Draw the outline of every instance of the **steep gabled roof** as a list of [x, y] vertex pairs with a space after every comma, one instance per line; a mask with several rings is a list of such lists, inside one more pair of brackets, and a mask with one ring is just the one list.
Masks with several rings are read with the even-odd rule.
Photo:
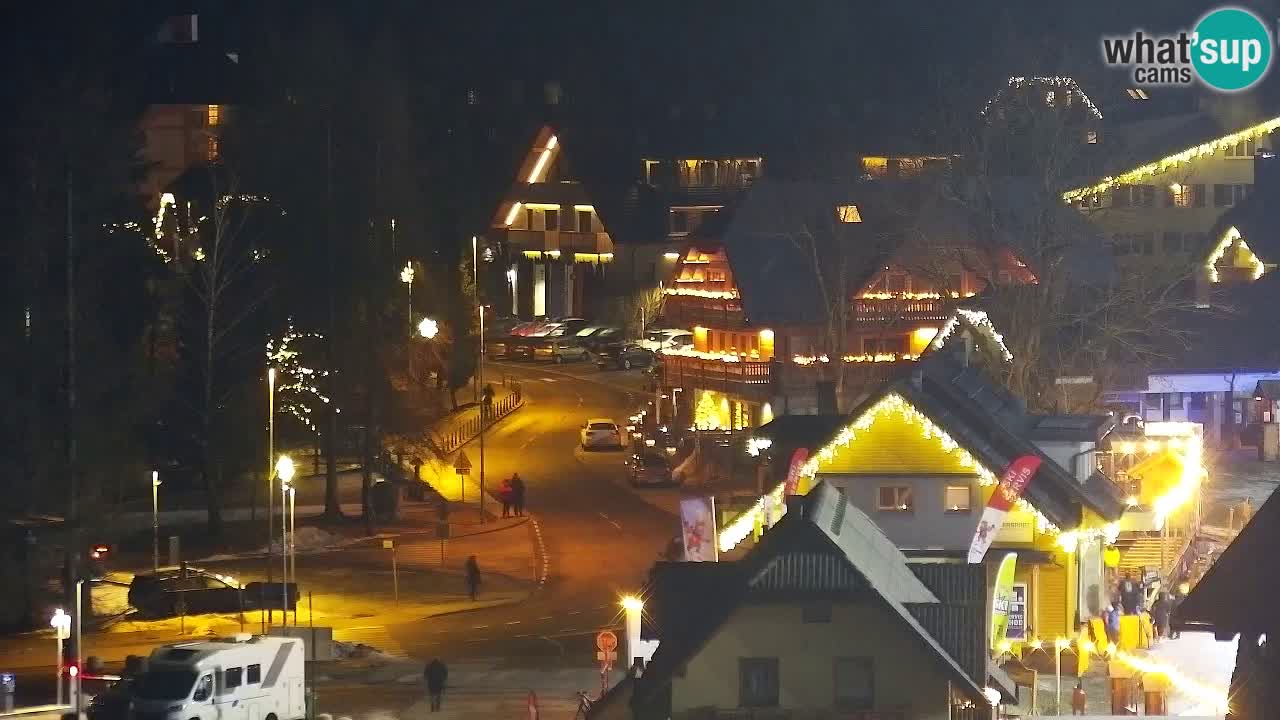
[[[822, 483], [805, 496], [794, 498], [797, 511], [788, 512], [743, 559], [735, 562], [689, 564], [680, 580], [687, 581], [693, 574], [706, 573], [705, 582], [719, 582], [716, 593], [685, 594], [689, 604], [683, 608], [685, 622], [662, 633], [660, 645], [635, 688], [633, 703], [642, 703], [667, 688], [675, 671], [703, 648], [738, 607], [757, 597], [792, 596], [798, 592], [833, 598], [869, 598], [887, 609], [937, 664], [974, 702], [986, 702], [983, 692], [990, 676], [984, 642], [987, 628], [982, 615], [974, 616], [972, 605], [954, 606], [941, 602], [909, 568], [906, 559], [867, 516], [851, 504], [839, 490]], [[958, 659], [925, 627], [926, 623], [949, 635], [948, 643], [964, 654]], [[957, 635], [967, 632], [975, 636], [964, 642]], [[656, 595], [666, 591], [650, 585]], [[712, 567], [729, 565], [736, 571]]]
[[1276, 598], [1280, 596], [1280, 574], [1277, 570], [1276, 551], [1280, 546], [1280, 493], [1273, 493], [1175, 611], [1174, 621], [1179, 624], [1211, 627], [1221, 637], [1230, 637], [1237, 633], [1273, 633], [1280, 630], [1280, 616], [1275, 609]]

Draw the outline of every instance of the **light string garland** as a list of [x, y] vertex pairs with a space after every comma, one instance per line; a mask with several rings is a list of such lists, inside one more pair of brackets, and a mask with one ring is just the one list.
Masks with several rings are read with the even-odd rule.
[[1068, 190], [1062, 194], [1063, 201], [1067, 203], [1077, 202], [1088, 197], [1101, 194], [1118, 185], [1132, 183], [1178, 167], [1182, 163], [1189, 162], [1204, 156], [1211, 155], [1249, 140], [1255, 140], [1280, 128], [1280, 116], [1264, 122], [1183, 150], [1150, 163], [1145, 164], [1115, 176], [1108, 176], [1093, 185]]
[[[281, 379], [276, 387], [280, 397], [280, 408], [300, 422], [313, 433], [319, 433], [318, 428], [312, 418], [314, 403], [329, 404], [332, 400], [320, 391], [317, 383], [320, 379], [329, 377], [331, 371], [314, 369], [303, 365], [300, 353], [294, 346], [295, 341], [306, 338], [324, 339], [321, 333], [299, 333], [290, 322], [285, 332], [279, 341], [268, 339], [266, 346], [266, 355], [270, 366], [276, 368]], [[335, 412], [340, 412], [336, 405]]]
[[1070, 76], [1034, 76], [1029, 78], [1018, 76], [1008, 78], [1006, 87], [1001, 89], [995, 96], [988, 100], [982, 111], [984, 117], [995, 102], [1004, 95], [1005, 91], [1010, 88], [1018, 89], [1032, 85], [1049, 86], [1054, 87], [1054, 92], [1061, 90], [1077, 94], [1095, 118], [1102, 119], [1103, 115], [1100, 110], [1084, 92], [1077, 82]]
[[[852, 443], [860, 434], [867, 431], [882, 416], [896, 414], [919, 429], [924, 437], [936, 440], [946, 452], [953, 454], [961, 465], [975, 474], [981, 487], [995, 486], [998, 482], [996, 474], [982, 464], [944, 430], [897, 393], [889, 393], [841, 430], [832, 441], [809, 457], [799, 470], [799, 477], [811, 482], [816, 476], [822, 464], [832, 460], [836, 452]], [[786, 511], [781, 499], [785, 483], [779, 483], [776, 487], [731, 521], [720, 532], [720, 545], [722, 553], [731, 550], [754, 530], [758, 522], [768, 526], [763, 516], [768, 497], [780, 518]], [[1044, 534], [1066, 534], [1024, 498], [1019, 498], [1013, 507], [1034, 517], [1037, 531]], [[1118, 532], [1118, 526], [1114, 523], [1105, 528], [1076, 529], [1066, 536], [1072, 550], [1080, 539], [1095, 537], [1114, 537]]]
[[952, 333], [958, 328], [960, 319], [964, 319], [971, 326], [988, 337], [1000, 349], [1003, 359], [1007, 362], [1013, 361], [1013, 355], [1005, 343], [1002, 334], [997, 331], [986, 312], [979, 310], [974, 310], [959, 308], [956, 312], [944, 325], [930, 343], [932, 349], [941, 349]]
[[1233, 225], [1227, 231], [1206, 260], [1205, 266], [1208, 272], [1210, 282], [1217, 283], [1221, 281], [1216, 264], [1224, 256], [1226, 252], [1234, 243], [1238, 242], [1240, 248], [1247, 252], [1252, 261], [1252, 279], [1257, 281], [1266, 271], [1266, 266], [1249, 247], [1239, 230]]

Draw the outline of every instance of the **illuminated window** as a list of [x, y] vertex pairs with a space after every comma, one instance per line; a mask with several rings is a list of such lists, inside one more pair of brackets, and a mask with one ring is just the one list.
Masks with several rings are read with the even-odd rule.
[[1099, 139], [1098, 132], [1095, 130], [1086, 130], [1086, 144], [1097, 144]]
[[845, 223], [861, 223], [862, 221], [858, 207], [855, 205], [842, 205], [837, 207], [837, 214], [840, 222]]
[[1178, 183], [1174, 183], [1169, 186], [1169, 191], [1167, 198], [1169, 206], [1186, 208], [1192, 206], [1192, 191], [1191, 186]]
[[206, 119], [208, 127], [215, 127], [221, 125], [221, 114], [219, 105], [208, 105], [207, 108]]
[[206, 140], [206, 157], [209, 162], [217, 162], [220, 157], [220, 148], [218, 138], [210, 136]]
[[881, 486], [878, 490], [878, 509], [882, 511], [895, 512], [910, 512], [914, 510], [913, 488], [909, 486]]
[[1142, 101], [1149, 100], [1150, 96], [1146, 90], [1142, 88], [1131, 88], [1126, 91], [1132, 100]]
[[969, 486], [965, 485], [946, 485], [944, 493], [944, 507], [947, 512], [963, 512], [968, 513], [971, 509], [971, 492]]
[[862, 171], [863, 175], [872, 178], [882, 178], [887, 176], [888, 172], [888, 158], [884, 157], [863, 157], [861, 161]]
[[915, 177], [922, 173], [924, 166], [924, 160], [921, 158], [897, 158], [895, 162], [897, 169], [897, 173], [899, 177]]

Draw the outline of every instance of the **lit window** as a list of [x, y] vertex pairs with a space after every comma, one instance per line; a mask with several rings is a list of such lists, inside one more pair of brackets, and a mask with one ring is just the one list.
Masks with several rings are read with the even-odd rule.
[[887, 176], [888, 172], [888, 158], [884, 157], [863, 157], [861, 161], [862, 172], [865, 176], [873, 178], [882, 178]]
[[899, 177], [914, 177], [919, 175], [923, 172], [924, 164], [923, 158], [898, 158], [895, 162]]
[[1141, 88], [1131, 88], [1127, 90], [1127, 92], [1131, 99], [1141, 101], [1149, 100], [1150, 97], [1146, 90]]
[[1086, 144], [1098, 144], [1098, 132], [1095, 130], [1087, 130], [1086, 133]]
[[220, 106], [212, 104], [207, 106], [206, 118], [208, 127], [215, 127], [221, 125], [220, 112]]
[[218, 138], [210, 136], [206, 140], [206, 157], [209, 162], [217, 162], [220, 157], [220, 148]]
[[910, 512], [914, 510], [913, 488], [909, 486], [880, 486], [878, 494], [878, 509], [882, 511], [905, 512]]
[[1170, 206], [1184, 208], [1191, 207], [1192, 203], [1192, 190], [1191, 186], [1178, 183], [1174, 183], [1169, 186], [1170, 193], [1168, 197]]
[[1045, 97], [1045, 101], [1048, 106], [1052, 107], [1055, 105], [1056, 95], [1055, 91], [1047, 91]]
[[837, 212], [840, 222], [845, 223], [861, 223], [862, 221], [858, 207], [855, 205], [842, 205], [837, 207]]
[[944, 504], [946, 512], [955, 512], [966, 513], [971, 510], [971, 492], [969, 486], [965, 485], [946, 485], [944, 495]]

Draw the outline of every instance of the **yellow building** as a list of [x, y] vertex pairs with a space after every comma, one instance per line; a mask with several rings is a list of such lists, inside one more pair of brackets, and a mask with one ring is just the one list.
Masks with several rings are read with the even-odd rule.
[[625, 693], [611, 694], [614, 707], [602, 708], [598, 717], [683, 719], [756, 716], [792, 716], [818, 719], [868, 716], [912, 718], [994, 718], [997, 703], [1012, 701], [1011, 681], [986, 658], [985, 575], [967, 566], [955, 566], [949, 574], [917, 573], [869, 519], [832, 486], [819, 485], [770, 531], [768, 537], [738, 561], [714, 563], [660, 563], [653, 572], [645, 605], [660, 644], [624, 704]]
[[[1036, 416], [976, 368], [968, 367], [952, 352], [932, 353], [875, 392], [851, 414], [829, 423], [825, 432], [814, 418], [782, 417], [758, 430], [753, 446], [769, 463], [769, 475], [782, 481], [798, 449], [805, 452], [796, 491], [821, 481], [841, 488], [853, 504], [869, 515], [900, 550], [916, 560], [964, 563], [984, 509], [1003, 471], [1015, 459], [1028, 454], [1041, 459], [1039, 469], [999, 531], [986, 557], [992, 573], [1006, 550], [1019, 553], [1014, 593], [1021, 621], [1011, 626], [1010, 640], [1027, 642], [1071, 636], [1082, 622], [1102, 611], [1109, 599], [1103, 564], [1103, 547], [1116, 539], [1125, 499], [1119, 487], [1097, 468], [1098, 443], [1113, 427], [1109, 416]], [[758, 525], [767, 526], [782, 509], [783, 482], [773, 492], [723, 528], [720, 538], [723, 553], [747, 539]]]

